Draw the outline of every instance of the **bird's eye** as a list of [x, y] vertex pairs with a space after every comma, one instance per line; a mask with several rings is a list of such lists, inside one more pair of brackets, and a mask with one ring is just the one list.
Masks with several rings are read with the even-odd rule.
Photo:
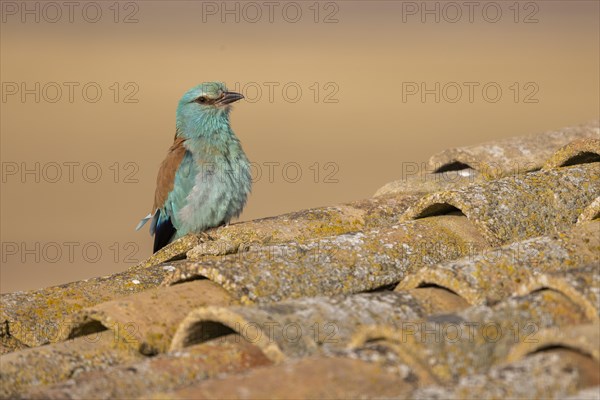
[[202, 103], [206, 103], [207, 99], [203, 96], [202, 96], [198, 98], [197, 101], [197, 102]]

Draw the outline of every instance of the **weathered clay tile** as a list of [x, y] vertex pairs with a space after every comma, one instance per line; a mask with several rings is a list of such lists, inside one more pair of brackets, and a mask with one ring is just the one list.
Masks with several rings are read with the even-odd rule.
[[575, 140], [585, 138], [600, 138], [599, 121], [594, 121], [585, 125], [563, 128], [559, 130], [524, 136], [508, 138], [478, 145], [455, 148], [446, 150], [430, 158], [428, 170], [435, 172], [439, 172], [469, 168], [477, 171], [489, 179], [496, 179], [500, 177], [532, 171], [540, 169], [553, 154], [562, 147]]
[[[427, 166], [419, 166], [415, 164], [403, 164], [402, 179], [390, 182], [379, 188], [374, 195], [375, 197], [392, 194], [423, 194], [460, 188], [471, 184], [514, 174], [521, 174], [537, 170], [543, 167], [547, 169], [584, 163], [600, 161], [599, 146], [600, 131], [597, 121], [586, 126], [564, 129], [565, 135], [553, 132], [508, 139], [470, 147], [451, 149], [431, 157]], [[515, 151], [514, 146], [519, 147], [520, 157], [515, 159], [505, 154], [505, 146], [514, 155]], [[550, 136], [551, 142], [545, 141]]]
[[583, 389], [574, 395], [572, 396], [565, 397], [565, 400], [598, 400], [600, 397], [600, 386], [594, 386], [596, 387], [592, 387], [584, 389]]
[[[302, 296], [328, 295], [368, 290], [397, 282], [420, 267], [470, 254], [477, 248], [482, 248], [472, 231], [477, 229], [490, 245], [498, 245], [569, 229], [583, 210], [600, 192], [600, 164], [596, 163], [528, 174], [499, 180], [452, 191], [428, 195], [407, 211], [398, 225], [297, 243], [268, 246], [255, 246], [235, 255], [211, 260], [205, 258], [201, 263], [179, 265], [173, 277], [168, 279], [167, 283], [203, 276], [220, 284], [242, 302], [273, 301]], [[447, 252], [452, 241], [461, 249], [452, 256], [439, 254]], [[465, 225], [460, 213], [471, 223], [472, 228]], [[470, 243], [471, 251], [465, 253], [465, 243]], [[430, 229], [434, 221], [437, 229]], [[322, 280], [321, 276], [328, 276], [329, 280]], [[453, 221], [454, 226], [448, 226], [449, 221]]]
[[156, 288], [121, 299], [107, 302], [76, 312], [67, 322], [68, 329], [62, 330], [60, 339], [65, 340], [91, 333], [98, 330], [110, 329], [117, 335], [123, 335], [124, 342], [146, 355], [153, 355], [167, 350], [177, 327], [189, 312], [199, 307], [212, 305], [217, 306], [226, 306], [236, 303], [229, 294], [219, 286], [207, 280], [197, 280], [168, 287]]
[[380, 196], [395, 194], [423, 194], [459, 188], [470, 184], [482, 182], [486, 180], [482, 174], [475, 170], [470, 168], [467, 168], [455, 171], [449, 171], [437, 173], [429, 173], [429, 171], [417, 170], [405, 172], [402, 179], [390, 182], [378, 189], [374, 195], [376, 198]]
[[599, 395], [600, 317], [600, 154], [600, 129], [597, 123], [446, 151], [432, 158], [425, 172], [409, 171], [403, 180], [386, 184], [373, 198], [331, 207], [324, 207], [217, 228], [200, 235], [188, 235], [124, 273], [38, 290], [0, 296], [0, 398], [258, 398], [356, 398], [393, 397], [424, 398], [526, 398]]
[[191, 249], [209, 240], [209, 237], [205, 235], [202, 236], [198, 235], [189, 234], [169, 244], [150, 256], [145, 260], [139, 263], [138, 266], [144, 268], [153, 266], [170, 261], [184, 259], [187, 252]]
[[561, 148], [546, 161], [543, 168], [545, 169], [549, 169], [574, 165], [579, 164], [595, 162], [600, 162], [600, 134], [593, 138], [588, 138], [576, 140]]
[[24, 396], [29, 399], [111, 399], [147, 397], [154, 393], [174, 390], [226, 373], [234, 373], [257, 367], [272, 364], [258, 348], [237, 335], [229, 335], [216, 340], [185, 348], [177, 352], [162, 354], [133, 363], [127, 363], [97, 371], [84, 372], [62, 383], [56, 385], [36, 388]]
[[143, 358], [141, 354], [123, 342], [122, 338], [115, 336], [114, 332], [107, 330], [64, 342], [17, 351], [0, 356], [0, 398], [12, 398], [34, 386], [56, 383], [73, 377], [82, 372], [139, 360]]
[[9, 335], [7, 327], [9, 322], [5, 321], [4, 328], [0, 328], [1, 333], [0, 334], [0, 356], [11, 352], [27, 348], [29, 347], [18, 340], [14, 337]]
[[[553, 328], [542, 330], [535, 335], [535, 340], [522, 341], [512, 348], [507, 357], [508, 362], [516, 361], [536, 352], [541, 352], [558, 348], [569, 349], [593, 359], [596, 363], [600, 363], [600, 325], [597, 320], [591, 324], [584, 324], [570, 327], [567, 329]], [[595, 371], [600, 373], [600, 370]]]
[[457, 399], [472, 398], [485, 399], [508, 398], [524, 399], [541, 398], [563, 398], [569, 396], [576, 396], [580, 391], [596, 387], [600, 382], [600, 366], [598, 356], [600, 326], [594, 324], [576, 326], [565, 329], [551, 329], [537, 332], [534, 340], [520, 342], [511, 351], [507, 357], [507, 362], [492, 367], [487, 373], [461, 377], [457, 384], [452, 386], [434, 386], [418, 389], [408, 397], [414, 399]]
[[307, 210], [271, 218], [231, 225], [210, 231], [213, 239], [206, 242], [205, 236], [187, 235], [138, 265], [124, 272], [101, 278], [94, 278], [39, 290], [0, 295], [0, 336], [2, 353], [21, 346], [36, 346], [47, 343], [59, 336], [57, 321], [63, 321], [73, 313], [84, 308], [156, 287], [173, 268], [169, 265], [158, 265], [165, 260], [184, 258], [189, 250], [196, 248], [190, 258], [204, 259], [203, 255], [237, 252], [239, 248], [254, 244], [280, 243], [292, 240], [304, 240], [308, 238], [326, 236], [384, 225], [395, 221], [400, 213], [416, 200], [418, 196], [388, 196], [383, 198], [358, 201], [346, 205]]
[[600, 271], [598, 262], [583, 267], [554, 272], [549, 272], [535, 275], [520, 285], [517, 291], [520, 295], [543, 289], [551, 289], [564, 294], [581, 307], [589, 320], [598, 320], [600, 313]]
[[212, 379], [179, 391], [156, 394], [153, 399], [230, 399], [243, 398], [250, 399], [330, 399], [353, 398], [398, 398], [408, 393], [418, 385], [411, 375], [403, 377], [388, 371], [380, 365], [353, 359], [333, 357], [329, 358], [310, 358], [289, 362], [280, 365], [258, 368], [250, 371], [246, 374], [227, 376], [220, 379]]
[[426, 285], [435, 285], [446, 288], [458, 294], [472, 304], [494, 303], [515, 293], [521, 284], [531, 279], [533, 275], [538, 273], [563, 271], [580, 266], [591, 264], [600, 264], [600, 220], [583, 224], [574, 225], [572, 229], [560, 234], [539, 237], [517, 242], [498, 248], [494, 248], [479, 254], [423, 268], [403, 279], [394, 290], [404, 290]]
[[578, 218], [577, 223], [582, 223], [593, 220], [600, 219], [600, 195], [588, 206], [585, 208]]
[[400, 329], [388, 326], [375, 326], [364, 328], [357, 333], [353, 339], [350, 347], [355, 350], [367, 345], [382, 347], [392, 350], [397, 356], [400, 362], [410, 367], [419, 378], [428, 377], [433, 381], [443, 385], [456, 383], [461, 376], [483, 373], [492, 366], [504, 362], [512, 348], [520, 342], [534, 340], [536, 333], [543, 329], [554, 327], [566, 327], [589, 322], [583, 311], [567, 297], [552, 290], [542, 290], [523, 297], [507, 299], [493, 307], [483, 306], [476, 306], [451, 314], [433, 316], [421, 322], [403, 322]]
[[471, 185], [461, 189], [427, 195], [407, 210], [401, 220], [406, 220], [422, 218], [427, 216], [461, 212], [480, 230], [490, 244], [499, 245], [536, 236], [540, 236], [566, 230], [575, 222], [580, 214], [600, 193], [600, 163], [593, 163], [564, 168], [536, 172], [508, 177], [477, 185]]
[[[203, 338], [210, 339], [214, 335], [235, 331], [262, 349], [269, 358], [276, 362], [289, 358], [298, 358], [320, 353], [329, 354], [346, 347], [351, 337], [360, 326], [383, 324], [398, 326], [405, 320], [412, 321], [418, 320], [431, 313], [450, 312], [467, 306], [466, 302], [457, 301], [452, 297], [459, 297], [441, 289], [416, 289], [409, 292], [397, 292], [385, 291], [344, 296], [324, 297], [310, 297], [253, 307], [205, 307], [192, 311], [179, 328], [175, 335], [171, 350], [177, 350], [190, 345]], [[426, 296], [441, 298], [446, 303], [430, 301]]]
[[93, 278], [38, 290], [4, 294], [0, 295], [0, 324], [4, 329], [0, 332], [0, 336], [12, 337], [27, 346], [36, 346], [56, 340], [59, 336], [59, 332], [63, 327], [62, 323], [74, 312], [93, 305], [141, 292], [159, 285], [168, 273], [170, 267], [158, 265], [147, 268], [135, 267], [124, 272], [105, 277]]
[[164, 285], [205, 277], [225, 288], [234, 298], [244, 304], [271, 302], [300, 297], [355, 293], [372, 290], [398, 282], [406, 275], [424, 266], [470, 254], [487, 247], [487, 243], [465, 217], [449, 215], [407, 222], [383, 228], [365, 230], [361, 232], [279, 245], [250, 247], [246, 252], [219, 257], [207, 258], [200, 262], [186, 262], [172, 263], [176, 270], [165, 280]]
[[486, 373], [467, 376], [462, 377], [456, 385], [448, 386], [431, 386], [419, 389], [410, 394], [407, 398], [428, 400], [497, 399], [503, 398], [528, 400], [533, 399], [565, 398], [570, 395], [576, 395], [594, 381], [592, 376], [588, 378], [589, 372], [597, 372], [599, 367], [598, 363], [588, 357], [576, 352], [567, 350], [553, 350], [546, 352], [540, 352], [512, 363], [494, 366]]
[[397, 220], [398, 216], [419, 198], [420, 194], [399, 194], [370, 199], [361, 200], [337, 206], [325, 207], [304, 210], [267, 218], [233, 224], [209, 230], [203, 235], [188, 235], [169, 245], [141, 264], [143, 266], [155, 265], [162, 262], [185, 258], [199, 260], [211, 255], [216, 256], [235, 253], [243, 250], [251, 245], [272, 245], [295, 241], [300, 242], [311, 239], [342, 234], [392, 224]]

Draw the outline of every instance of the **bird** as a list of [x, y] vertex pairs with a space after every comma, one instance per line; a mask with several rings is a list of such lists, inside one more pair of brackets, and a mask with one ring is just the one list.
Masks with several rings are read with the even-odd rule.
[[157, 178], [153, 205], [150, 213], [140, 221], [136, 228], [138, 230], [151, 219], [150, 234], [154, 236], [153, 252], [156, 252], [173, 241], [189, 233], [202, 233], [211, 228], [229, 224], [232, 218], [238, 217], [246, 204], [252, 185], [250, 162], [243, 150], [240, 142], [230, 125], [231, 104], [245, 98], [241, 93], [229, 91], [223, 82], [204, 82], [188, 90], [179, 101], [176, 113], [176, 127], [174, 141], [160, 166]]

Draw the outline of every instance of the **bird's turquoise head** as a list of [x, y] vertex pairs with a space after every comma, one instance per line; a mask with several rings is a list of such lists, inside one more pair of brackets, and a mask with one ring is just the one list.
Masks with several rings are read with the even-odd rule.
[[177, 134], [186, 137], [196, 137], [212, 130], [221, 128], [225, 125], [229, 125], [229, 113], [232, 102], [233, 103], [245, 97], [239, 93], [229, 91], [223, 82], [205, 82], [187, 91], [180, 100], [177, 109]]

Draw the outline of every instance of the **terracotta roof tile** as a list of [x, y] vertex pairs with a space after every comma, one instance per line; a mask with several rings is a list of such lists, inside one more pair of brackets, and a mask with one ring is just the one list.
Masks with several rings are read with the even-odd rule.
[[196, 260], [208, 255], [225, 255], [242, 251], [251, 245], [274, 245], [299, 240], [313, 239], [358, 231], [362, 229], [388, 225], [396, 220], [398, 215], [404, 211], [420, 197], [418, 194], [398, 194], [379, 198], [367, 199], [331, 207], [324, 207], [305, 210], [221, 227], [207, 231], [211, 241], [205, 236], [188, 235], [171, 244], [155, 254], [142, 264], [148, 266], [176, 259], [186, 258]]
[[0, 359], [2, 368], [0, 375], [0, 398], [12, 398], [36, 385], [51, 384], [66, 380], [81, 372], [105, 368], [112, 365], [116, 365], [142, 359], [142, 355], [127, 345], [111, 331], [104, 331], [64, 342], [19, 351], [3, 355]]
[[591, 387], [584, 389], [581, 390], [574, 395], [572, 396], [566, 397], [565, 400], [598, 400], [599, 397], [600, 399], [600, 386], [593, 386], [595, 387]]
[[575, 222], [585, 207], [589, 205], [600, 193], [600, 163], [593, 163], [570, 167], [530, 173], [500, 179], [455, 190], [429, 194], [408, 209], [403, 217], [404, 220], [421, 218], [433, 215], [441, 215], [453, 212], [461, 212], [475, 225], [490, 244], [499, 245], [526, 238], [552, 233], [566, 229]]
[[409, 273], [423, 266], [458, 257], [486, 248], [487, 244], [466, 218], [459, 216], [440, 216], [354, 233], [280, 245], [252, 247], [245, 252], [216, 258], [206, 258], [199, 262], [189, 262], [173, 263], [175, 270], [163, 284], [171, 284], [196, 278], [205, 277], [222, 286], [237, 300], [245, 304], [259, 302], [270, 302], [299, 297], [331, 295], [366, 291], [396, 283]]
[[521, 342], [513, 348], [507, 358], [507, 362], [492, 367], [485, 373], [462, 377], [454, 387], [432, 386], [418, 389], [407, 397], [415, 399], [450, 399], [479, 398], [486, 399], [503, 397], [528, 399], [535, 398], [559, 398], [578, 394], [583, 388], [600, 384], [600, 363], [598, 351], [600, 347], [600, 326], [594, 324], [574, 327], [570, 329], [551, 329], [538, 332], [534, 340]]
[[544, 165], [543, 169], [550, 169], [584, 163], [596, 162], [600, 161], [600, 135], [596, 138], [588, 138], [576, 140], [559, 149], [553, 156], [548, 159]]
[[500, 177], [540, 169], [553, 154], [562, 147], [575, 140], [585, 138], [593, 138], [598, 139], [600, 135], [599, 120], [580, 126], [563, 128], [557, 131], [552, 131], [536, 134], [510, 138], [472, 146], [449, 149], [431, 157], [429, 161], [429, 171], [442, 171], [468, 167], [478, 171], [489, 179], [496, 179]]
[[105, 277], [94, 278], [33, 291], [9, 293], [0, 295], [0, 320], [10, 336], [27, 346], [38, 346], [49, 342], [59, 337], [59, 323], [69, 317], [74, 312], [93, 305], [143, 291], [157, 286], [161, 283], [168, 271], [164, 266], [158, 265], [147, 268], [134, 267], [124, 272]]
[[359, 397], [454, 398], [522, 398], [592, 396], [599, 391], [600, 241], [600, 135], [597, 121], [584, 126], [446, 151], [430, 159], [433, 172], [390, 183], [378, 191], [377, 197], [331, 207], [323, 207], [214, 229], [203, 235], [188, 235], [124, 273], [33, 291], [0, 296], [0, 398], [207, 398], [222, 397], [334, 398]]
[[431, 157], [426, 168], [420, 171], [414, 166], [405, 166], [403, 179], [391, 182], [378, 189], [375, 196], [403, 193], [428, 193], [459, 188], [470, 184], [492, 179], [539, 170], [544, 165], [548, 168], [591, 161], [595, 160], [593, 153], [597, 153], [597, 141], [600, 137], [599, 120], [585, 125], [565, 128], [560, 130], [513, 138], [472, 146], [450, 149]]
[[236, 375], [208, 381], [179, 391], [154, 395], [153, 399], [207, 399], [238, 398], [261, 399], [267, 398], [288, 399], [390, 398], [401, 396], [415, 388], [417, 382], [409, 375], [404, 380], [397, 375], [387, 371], [379, 365], [351, 359], [350, 358], [309, 358], [277, 366], [258, 368], [242, 375]]
[[[452, 294], [446, 292], [445, 300], [450, 300], [446, 305], [441, 302], [433, 303], [424, 296], [414, 295], [410, 292], [399, 292], [383, 291], [374, 293], [366, 293], [347, 296], [321, 297], [311, 297], [254, 307], [211, 307], [201, 308], [191, 312], [181, 325], [173, 340], [172, 350], [176, 350], [194, 343], [207, 335], [211, 330], [216, 334], [233, 330], [261, 348], [268, 357], [276, 362], [289, 358], [297, 358], [320, 353], [329, 354], [346, 347], [352, 335], [363, 325], [391, 324], [400, 326], [402, 321], [420, 319], [431, 313], [447, 312], [459, 308], [467, 306], [467, 302], [451, 301]], [[222, 325], [221, 332], [214, 328], [215, 324]], [[431, 290], [426, 290], [426, 295], [434, 295]], [[412, 292], [424, 291], [417, 289]]]
[[424, 268], [402, 280], [395, 290], [404, 290], [426, 285], [435, 285], [446, 288], [460, 295], [471, 304], [494, 303], [515, 293], [521, 284], [531, 279], [533, 275], [544, 272], [562, 271], [594, 263], [600, 263], [600, 221], [576, 225], [571, 229], [563, 233], [529, 239], [489, 250], [480, 254]]
[[519, 360], [531, 354], [557, 348], [565, 348], [580, 353], [593, 359], [596, 363], [600, 363], [600, 325], [597, 320], [594, 323], [575, 326], [568, 329], [564, 329], [554, 328], [542, 330], [535, 335], [535, 340], [526, 340], [521, 342], [516, 346], [512, 348], [510, 353], [507, 358], [508, 362]]
[[598, 263], [594, 263], [583, 267], [570, 269], [563, 271], [545, 273], [532, 276], [520, 286], [517, 292], [521, 294], [543, 289], [551, 289], [564, 294], [581, 307], [585, 312], [588, 319], [593, 320], [598, 320], [600, 312], [600, 272]]
[[467, 376], [463, 377], [455, 386], [432, 386], [418, 389], [406, 397], [412, 399], [438, 399], [443, 400], [472, 398], [483, 399], [494, 399], [503, 398], [518, 399], [563, 398], [570, 395], [576, 395], [579, 400], [578, 393], [591, 383], [585, 376], [588, 371], [597, 371], [598, 365], [588, 358], [578, 353], [567, 350], [557, 350], [548, 352], [541, 352], [512, 363], [492, 367], [486, 373]]
[[600, 197], [597, 197], [589, 206], [585, 208], [578, 218], [577, 222], [580, 223], [600, 219]]
[[435, 382], [442, 384], [455, 384], [461, 376], [470, 375], [484, 372], [492, 366], [506, 361], [511, 349], [521, 341], [534, 340], [536, 332], [546, 328], [565, 327], [589, 322], [583, 311], [566, 296], [551, 290], [541, 290], [525, 296], [507, 299], [493, 307], [483, 306], [476, 306], [451, 314], [432, 316], [422, 321], [407, 321], [398, 329], [385, 325], [364, 328], [355, 335], [351, 345], [355, 350], [374, 344], [392, 349], [403, 363], [414, 369], [415, 373], [420, 377], [427, 376]]
[[236, 302], [221, 287], [207, 280], [198, 280], [167, 287], [156, 288], [121, 299], [107, 302], [74, 313], [65, 325], [69, 328], [61, 332], [60, 340], [70, 339], [101, 330], [108, 329], [112, 330], [115, 335], [122, 335], [125, 342], [144, 355], [152, 355], [166, 351], [170, 346], [172, 337], [177, 327], [190, 311], [201, 306], [218, 305], [230, 305]]
[[[25, 345], [34, 346], [47, 343], [48, 339], [40, 332], [48, 332], [54, 320], [61, 320], [75, 310], [153, 287], [160, 283], [169, 270], [170, 266], [156, 266], [159, 262], [184, 256], [186, 252], [201, 244], [201, 239], [193, 235], [188, 235], [134, 268], [107, 278], [95, 278], [35, 291], [3, 294], [0, 312], [0, 321], [9, 321], [12, 337], [21, 341]], [[192, 259], [199, 258], [202, 254], [218, 254], [237, 251], [239, 246], [254, 243], [280, 243], [297, 238], [326, 236], [338, 232], [355, 231], [362, 227], [373, 227], [387, 223], [410, 204], [416, 200], [416, 196], [391, 196], [386, 198], [358, 201], [345, 206], [308, 210], [221, 228], [210, 232], [215, 240], [204, 246], [204, 253], [197, 249], [190, 255]], [[27, 302], [21, 301], [26, 298]]]
[[376, 197], [387, 195], [408, 193], [423, 194], [453, 189], [475, 183], [480, 183], [486, 180], [484, 176], [474, 169], [466, 168], [455, 171], [448, 171], [436, 173], [420, 173], [416, 172], [406, 176], [403, 179], [390, 182], [378, 189], [374, 195]]
[[27, 393], [25, 397], [35, 399], [46, 399], [83, 398], [105, 399], [147, 397], [156, 392], [173, 390], [226, 373], [234, 373], [257, 367], [272, 364], [257, 347], [237, 335], [230, 335], [216, 340], [189, 347], [177, 352], [162, 354], [133, 363], [127, 363], [106, 369], [82, 373], [60, 384], [35, 388]]

